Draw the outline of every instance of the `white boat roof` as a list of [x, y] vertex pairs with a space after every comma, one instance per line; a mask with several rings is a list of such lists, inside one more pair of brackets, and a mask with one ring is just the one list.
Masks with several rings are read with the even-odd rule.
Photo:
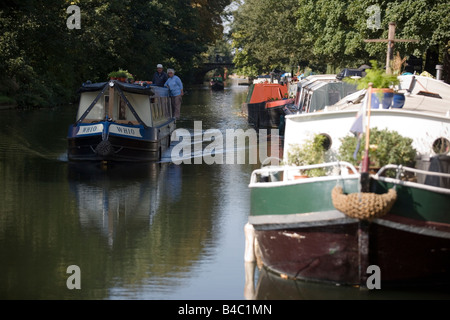
[[[450, 85], [438, 80], [421, 76], [406, 75], [402, 76], [399, 76], [400, 83], [397, 91], [405, 94], [405, 103], [402, 109], [396, 109], [399, 110], [404, 110], [434, 114], [436, 115], [450, 117]], [[328, 111], [349, 110], [360, 109], [366, 90], [361, 90], [345, 97], [335, 104], [328, 107]], [[411, 86], [411, 81], [414, 81], [413, 85]], [[412, 87], [409, 93], [410, 86]]]

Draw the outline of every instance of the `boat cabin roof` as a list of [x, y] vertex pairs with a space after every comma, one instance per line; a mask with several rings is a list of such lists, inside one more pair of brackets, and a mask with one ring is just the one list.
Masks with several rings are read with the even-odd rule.
[[[131, 93], [143, 94], [147, 95], [168, 96], [168, 89], [163, 87], [153, 86], [143, 86], [135, 84], [126, 83], [118, 81], [113, 81], [114, 85], [119, 87], [123, 91]], [[78, 92], [81, 93], [86, 92], [101, 91], [104, 87], [106, 85], [112, 81], [107, 82], [93, 83], [85, 83], [79, 88]]]
[[[421, 76], [408, 75], [398, 76], [400, 83], [396, 89], [399, 93], [403, 93], [405, 97], [404, 107], [398, 110], [404, 110], [434, 114], [440, 116], [449, 116], [450, 110], [450, 85], [438, 80]], [[329, 110], [346, 110], [359, 109], [367, 90], [361, 90], [345, 97], [328, 109]]]

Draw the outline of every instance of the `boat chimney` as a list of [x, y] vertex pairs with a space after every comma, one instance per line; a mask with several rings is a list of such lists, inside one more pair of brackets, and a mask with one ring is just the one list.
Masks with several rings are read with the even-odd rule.
[[443, 65], [436, 65], [436, 78], [437, 80], [441, 80], [442, 79], [442, 75]]

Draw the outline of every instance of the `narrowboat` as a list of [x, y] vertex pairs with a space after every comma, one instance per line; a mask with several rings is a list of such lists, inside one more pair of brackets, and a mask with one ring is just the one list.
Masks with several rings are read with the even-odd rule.
[[249, 124], [253, 125], [256, 129], [261, 128], [278, 128], [282, 118], [286, 114], [285, 109], [295, 101], [288, 97], [288, 86], [285, 84], [260, 82], [251, 84], [248, 92], [246, 102], [242, 104], [242, 113], [246, 115]]
[[69, 126], [68, 135], [68, 161], [115, 161], [128, 162], [159, 161], [165, 150], [170, 146], [171, 133], [175, 130], [175, 126], [168, 89], [155, 86], [142, 86], [135, 84], [126, 83], [115, 80], [100, 83], [86, 83], [79, 89], [80, 100], [75, 123]]
[[210, 83], [211, 89], [217, 91], [224, 90], [224, 82], [222, 77], [220, 76], [214, 76], [210, 81]]

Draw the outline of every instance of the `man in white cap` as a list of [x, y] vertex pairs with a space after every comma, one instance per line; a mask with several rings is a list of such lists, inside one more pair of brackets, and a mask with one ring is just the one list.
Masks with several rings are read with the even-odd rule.
[[168, 77], [167, 73], [163, 71], [163, 67], [162, 64], [158, 64], [157, 67], [157, 71], [154, 73], [152, 81], [152, 85], [163, 87], [168, 78]]

